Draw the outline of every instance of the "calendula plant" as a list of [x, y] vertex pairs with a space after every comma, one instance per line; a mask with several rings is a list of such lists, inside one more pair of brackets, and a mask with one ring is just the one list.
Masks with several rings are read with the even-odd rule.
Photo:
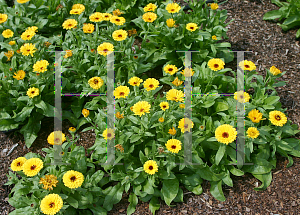
[[[273, 20], [278, 19], [278, 21], [285, 19], [283, 23], [282, 24], [278, 23], [277, 25], [278, 25], [285, 31], [295, 27], [300, 26], [300, 2], [297, 0], [288, 0], [285, 2], [283, 2], [279, 0], [272, 0], [271, 2], [281, 8], [278, 9], [280, 10], [273, 10], [268, 12], [264, 14], [263, 19], [264, 20]], [[296, 33], [296, 37], [299, 38], [300, 36], [300, 28]]]
[[78, 134], [75, 140], [75, 135], [76, 129], [71, 127], [69, 131], [72, 135], [72, 139], [66, 138], [64, 133], [58, 132], [58, 140], [54, 138], [54, 131], [48, 137], [49, 144], [54, 145], [62, 143], [61, 162], [67, 165], [56, 164], [55, 153], [59, 153], [52, 148], [43, 148], [47, 155], [43, 157], [33, 153], [26, 154], [25, 157], [20, 157], [14, 160], [11, 165], [11, 170], [17, 173], [10, 172], [8, 176], [8, 181], [6, 185], [15, 185], [9, 196], [9, 203], [16, 209], [9, 215], [18, 214], [96, 214], [107, 214], [107, 212], [103, 207], [103, 203], [105, 203], [109, 197], [106, 193], [110, 191], [112, 187], [101, 188], [109, 182], [107, 177], [104, 177], [104, 172], [92, 163], [90, 159], [85, 156], [85, 149], [74, 144], [79, 138]]

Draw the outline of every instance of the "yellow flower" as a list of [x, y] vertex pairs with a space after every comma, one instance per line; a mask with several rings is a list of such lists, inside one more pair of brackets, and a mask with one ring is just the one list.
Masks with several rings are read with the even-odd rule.
[[168, 91], [166, 96], [167, 100], [172, 100], [178, 102], [178, 101], [182, 102], [184, 101], [184, 97], [183, 99], [184, 95], [183, 92], [180, 90], [172, 89]]
[[114, 90], [114, 94], [115, 98], [119, 99], [120, 98], [125, 98], [129, 95], [130, 91], [129, 87], [125, 86], [120, 86], [118, 87]]
[[151, 105], [146, 101], [141, 101], [137, 102], [135, 105], [134, 103], [133, 110], [133, 111], [135, 115], [139, 115], [140, 116], [145, 115], [145, 113], [150, 113], [150, 111]]
[[169, 139], [165, 145], [168, 148], [166, 149], [172, 153], [178, 153], [181, 149], [182, 148], [181, 145], [182, 145], [181, 141], [180, 141], [176, 139]]
[[118, 119], [123, 119], [124, 117], [124, 115], [119, 112], [118, 113], [117, 111], [116, 116]]
[[242, 61], [239, 63], [239, 67], [243, 69], [244, 70], [253, 71], [251, 70], [256, 70], [256, 67], [254, 63], [250, 61], [246, 60], [243, 60], [245, 61]]
[[130, 109], [133, 113], [133, 106], [131, 106]]
[[126, 21], [124, 17], [113, 16], [110, 18], [110, 22], [115, 24], [119, 26], [124, 24]]
[[8, 18], [7, 14], [1, 14], [0, 12], [0, 24], [1, 24], [7, 21], [7, 16]]
[[66, 50], [66, 54], [62, 57], [67, 58], [72, 56], [72, 50]]
[[186, 25], [186, 29], [192, 32], [196, 30], [197, 28], [198, 30], [198, 27], [196, 23], [189, 23]]
[[54, 186], [55, 188], [58, 182], [57, 177], [55, 175], [51, 175], [51, 174], [49, 175], [45, 175], [42, 179], [41, 177], [39, 183], [42, 184], [43, 184], [43, 189], [48, 190], [49, 188], [49, 191], [54, 189], [53, 188]]
[[104, 83], [103, 79], [99, 77], [94, 77], [90, 79], [89, 79], [88, 83], [90, 86], [92, 88], [96, 90], [100, 89], [103, 85]]
[[149, 160], [145, 162], [143, 167], [145, 172], [151, 175], [155, 174], [155, 172], [158, 172], [158, 166], [156, 162], [157, 161]]
[[103, 20], [108, 21], [110, 21], [110, 18], [113, 16], [111, 14], [107, 13], [103, 13]]
[[35, 32], [31, 30], [26, 30], [26, 31], [22, 33], [21, 38], [22, 40], [26, 41], [27, 40], [31, 40], [32, 38], [35, 34]]
[[154, 4], [150, 3], [148, 5], [144, 7], [144, 12], [152, 11], [156, 11], [154, 10], [158, 7]]
[[177, 76], [172, 83], [174, 85], [178, 87], [178, 86], [182, 85], [183, 81], [180, 81]]
[[28, 43], [24, 44], [22, 47], [21, 45], [20, 51], [21, 51], [23, 56], [28, 56], [30, 54], [33, 58], [33, 53], [34, 53], [38, 50], [35, 48], [35, 44], [29, 43], [31, 44]]
[[50, 215], [54, 215], [60, 211], [60, 210], [63, 206], [63, 201], [61, 197], [57, 194], [50, 194], [46, 196], [42, 199], [42, 200], [40, 204], [41, 211], [45, 214]]
[[176, 133], [176, 129], [173, 127], [171, 130], [170, 128], [168, 133], [172, 135], [175, 135]]
[[179, 125], [178, 128], [180, 128], [182, 133], [187, 132], [185, 131], [190, 132], [191, 128], [195, 127], [194, 126], [194, 123], [188, 118], [183, 118], [179, 121]]
[[52, 145], [61, 145], [64, 141], [65, 143], [66, 139], [65, 134], [60, 131], [55, 131], [51, 133], [50, 133], [47, 139], [48, 143]]
[[180, 11], [181, 7], [176, 3], [170, 3], [166, 6], [166, 10], [169, 12], [167, 13], [178, 13]]
[[98, 54], [105, 56], [107, 56], [108, 52], [113, 51], [114, 51], [114, 47], [111, 43], [105, 42], [101, 44], [97, 47], [97, 50]]
[[76, 25], [77, 27], [78, 22], [74, 19], [68, 19], [65, 21], [64, 22], [62, 25], [64, 30], [65, 29], [68, 30], [74, 28]]
[[43, 72], [47, 71], [47, 67], [49, 64], [47, 60], [39, 60], [41, 61], [37, 61], [33, 66], [33, 70], [36, 72], [41, 73], [45, 73]]
[[14, 33], [14, 32], [9, 29], [7, 29], [3, 31], [2, 34], [4, 38], [8, 38], [13, 37]]
[[254, 123], [259, 123], [262, 118], [263, 114], [259, 112], [259, 110], [254, 109], [249, 112], [247, 117]]
[[210, 6], [212, 10], [217, 10], [219, 6], [218, 5], [217, 3], [212, 3]]
[[16, 80], [21, 80], [25, 78], [25, 71], [21, 70], [19, 70], [16, 74], [15, 72], [13, 78], [18, 79]]
[[221, 59], [215, 58], [211, 59], [208, 61], [208, 67], [212, 70], [217, 71], [225, 68], [224, 67], [225, 64]]
[[169, 103], [167, 102], [161, 102], [160, 105], [161, 109], [164, 111], [168, 109], [169, 109]]
[[99, 12], [97, 12], [93, 13], [93, 14], [89, 16], [90, 21], [95, 22], [99, 22], [103, 21], [103, 14]]
[[79, 9], [83, 11], [85, 10], [85, 6], [82, 4], [74, 4], [72, 7], [72, 9]]
[[16, 42], [15, 41], [11, 41], [10, 40], [9, 45], [11, 45], [11, 46], [16, 44]]
[[12, 50], [10, 50], [7, 52], [3, 54], [8, 58], [7, 61], [10, 61], [10, 58], [14, 55], [14, 51]]
[[72, 170], [68, 170], [63, 176], [63, 182], [66, 187], [73, 189], [80, 187], [81, 187], [82, 183], [83, 185], [84, 179], [84, 175], [80, 172]]
[[166, 20], [166, 22], [168, 27], [174, 27], [175, 22], [174, 19], [170, 19], [172, 18]]
[[114, 138], [115, 134], [114, 133], [114, 129], [108, 128], [105, 129], [107, 130], [104, 130], [102, 134], [105, 140], [109, 139], [110, 140]]
[[29, 27], [25, 30], [28, 31], [33, 31], [35, 33], [39, 31], [37, 29], [39, 28], [36, 26], [31, 26], [33, 27]]
[[124, 13], [122, 12], [118, 9], [117, 8], [114, 12], [113, 10], [113, 14], [114, 16], [118, 16]]
[[45, 46], [48, 47], [52, 44], [51, 43], [47, 41], [47, 42], [44, 43]]
[[212, 40], [217, 40], [217, 38], [214, 34], [212, 37]]
[[157, 19], [157, 15], [155, 13], [151, 12], [148, 12], [144, 14], [143, 17], [142, 17], [145, 22], [152, 22], [156, 20]]
[[247, 131], [247, 136], [250, 138], [254, 139], [258, 137], [260, 133], [259, 132], [257, 129], [258, 128], [253, 127], [249, 127]]
[[140, 86], [140, 85], [143, 81], [143, 80], [135, 76], [131, 78], [130, 78], [128, 83], [132, 86]]
[[146, 90], [146, 91], [155, 90], [159, 85], [159, 81], [154, 78], [149, 78], [145, 80], [143, 84], [143, 85]]
[[127, 33], [125, 30], [117, 30], [113, 32], [112, 36], [115, 41], [122, 41], [126, 39], [128, 34]]
[[285, 114], [279, 111], [271, 111], [269, 114], [269, 119], [273, 125], [279, 126], [282, 127], [285, 123], [286, 125], [287, 119], [287, 118]]
[[32, 158], [28, 160], [23, 164], [23, 171], [25, 175], [31, 177], [37, 175], [39, 172], [43, 167], [43, 161], [41, 159], [37, 158]]
[[249, 102], [250, 98], [250, 96], [247, 92], [239, 91], [237, 92], [235, 92], [234, 95], [234, 100], [235, 98], [238, 102], [242, 103]]
[[22, 4], [27, 2], [31, 0], [17, 0], [18, 3]]
[[273, 65], [270, 69], [270, 73], [271, 73], [275, 76], [281, 73], [282, 73], [279, 69], [274, 66]]
[[14, 171], [22, 171], [24, 163], [28, 160], [24, 157], [18, 157], [17, 159], [13, 160], [13, 162], [11, 164], [11, 169]]
[[32, 87], [28, 89], [27, 94], [30, 98], [34, 98], [34, 97], [39, 95], [39, 89], [37, 88]]
[[162, 117], [157, 120], [162, 123], [163, 121], [164, 123], [164, 118]]
[[195, 72], [194, 72], [192, 68], [184, 68], [186, 69], [182, 70], [182, 72], [179, 72], [185, 77], [191, 77], [191, 74], [193, 76]]
[[82, 111], [83, 116], [86, 118], [89, 116], [89, 110], [88, 110], [84, 108]]
[[74, 133], [76, 132], [76, 128], [72, 127], [69, 127], [69, 132]]
[[179, 108], [184, 109], [185, 108], [185, 104], [179, 104]]
[[170, 74], [171, 75], [175, 74], [178, 70], [178, 68], [174, 65], [169, 65], [169, 64], [165, 66], [164, 69], [165, 72]]
[[75, 14], [80, 15], [83, 11], [84, 10], [78, 9], [72, 9], [70, 12], [70, 14]]
[[83, 27], [83, 32], [86, 33], [93, 33], [95, 29], [94, 25], [89, 23], [90, 24], [84, 24]]
[[232, 127], [232, 126], [228, 124], [223, 124], [225, 125], [220, 125], [215, 131], [215, 136], [218, 142], [219, 142], [223, 143], [227, 145], [232, 142], [236, 139], [237, 133], [236, 129]]

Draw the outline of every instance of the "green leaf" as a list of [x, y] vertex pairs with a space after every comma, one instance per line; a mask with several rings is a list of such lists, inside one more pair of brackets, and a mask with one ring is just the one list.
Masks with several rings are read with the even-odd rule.
[[144, 192], [145, 192], [149, 194], [154, 194], [154, 190], [152, 185], [149, 180], [147, 180], [145, 185], [143, 186], [144, 190], [143, 188]]
[[204, 108], [208, 108], [214, 105], [215, 103], [215, 101], [213, 100], [211, 101], [205, 101], [201, 106]]
[[153, 215], [154, 213], [155, 215], [155, 211], [158, 210], [159, 210], [160, 206], [160, 204], [157, 198], [158, 197], [152, 197], [152, 198], [149, 204], [149, 208]]
[[124, 185], [121, 186], [121, 183], [118, 183], [118, 184], [114, 186], [106, 196], [103, 204], [104, 208], [108, 211], [112, 210], [114, 204], [118, 203], [122, 198], [122, 194], [124, 190]]
[[177, 179], [167, 179], [163, 180], [163, 186], [161, 191], [164, 198], [164, 200], [169, 207], [172, 201], [177, 195], [179, 187], [179, 183]]
[[34, 107], [35, 106], [27, 107], [27, 106], [23, 108], [21, 112], [19, 112], [16, 116], [15, 121], [20, 122], [18, 121], [23, 121], [29, 116], [32, 111]]
[[91, 183], [92, 183], [96, 186], [100, 181], [103, 177], [104, 176], [104, 172], [100, 170], [99, 170], [93, 174], [90, 179]]
[[37, 134], [39, 131], [41, 127], [41, 119], [44, 117], [42, 116], [34, 116], [30, 118], [29, 119], [28, 123], [24, 126], [22, 128], [20, 131], [20, 133], [22, 133], [24, 137], [26, 146], [29, 148], [35, 140], [37, 138]]
[[215, 159], [215, 164], [218, 165], [223, 157], [225, 153], [226, 149], [226, 145], [221, 143], [221, 144], [216, 154]]
[[12, 119], [1, 119], [0, 122], [0, 131], [6, 131], [18, 128], [19, 124], [18, 123], [14, 123], [16, 122]]
[[137, 142], [140, 138], [141, 140], [142, 135], [141, 137], [139, 134], [135, 134], [131, 136], [133, 137], [130, 138], [130, 143], [132, 143]]
[[231, 166], [229, 170], [233, 175], [238, 176], [243, 176], [244, 174], [244, 172], [239, 169], [235, 168], [236, 167]]
[[130, 215], [135, 212], [136, 206], [138, 203], [138, 199], [135, 193], [131, 193], [128, 200], [130, 203], [127, 209], [127, 215]]
[[134, 123], [139, 125], [139, 121], [138, 118], [137, 118], [133, 116], [127, 116], [128, 119]]
[[298, 31], [296, 33], [296, 38], [299, 38], [300, 36], [300, 29], [298, 29]]
[[271, 105], [277, 102], [278, 100], [279, 102], [280, 97], [278, 96], [272, 96], [268, 97], [266, 100], [265, 98], [264, 104], [267, 105]]
[[216, 102], [216, 112], [220, 112], [223, 111], [228, 110], [229, 106], [224, 102]]
[[282, 14], [281, 11], [277, 10], [271, 10], [273, 11], [268, 11], [268, 12], [264, 14], [263, 19], [264, 20], [272, 20], [277, 18], [281, 18]]
[[48, 117], [54, 117], [54, 106], [50, 105], [51, 104], [45, 103], [42, 99], [39, 103], [35, 104], [35, 106], [43, 110], [43, 115], [47, 116]]
[[65, 201], [71, 205], [72, 207], [77, 208], [78, 208], [78, 201], [72, 197], [70, 195]]
[[266, 190], [266, 189], [270, 184], [272, 180], [272, 172], [268, 172], [270, 173], [262, 174], [253, 174], [254, 177], [258, 179], [262, 182], [262, 185], [258, 187], [257, 187], [253, 189], [257, 191], [260, 190]]
[[221, 201], [225, 201], [226, 199], [223, 193], [222, 188], [222, 180], [218, 181], [212, 181], [210, 182], [211, 186], [210, 191], [213, 196], [218, 200]]

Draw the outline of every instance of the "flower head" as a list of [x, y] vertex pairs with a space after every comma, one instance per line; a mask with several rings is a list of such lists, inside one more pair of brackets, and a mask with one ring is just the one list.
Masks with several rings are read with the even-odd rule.
[[48, 47], [52, 44], [51, 43], [47, 41], [43, 44], [47, 47]]
[[63, 176], [63, 182], [66, 187], [73, 189], [80, 187], [81, 187], [82, 183], [83, 185], [84, 179], [84, 175], [80, 172], [72, 170], [68, 170]]
[[127, 31], [123, 30], [119, 29], [121, 30], [117, 30], [113, 32], [112, 36], [115, 41], [122, 41], [126, 39], [128, 34], [127, 35]]
[[90, 21], [95, 22], [99, 22], [103, 21], [103, 13], [97, 12], [93, 13], [93, 14], [89, 16]]
[[1, 24], [7, 21], [7, 16], [8, 18], [7, 14], [1, 14], [0, 12], [0, 24]]
[[88, 110], [84, 108], [82, 111], [83, 116], [86, 118], [89, 116], [89, 110]]
[[118, 144], [114, 147], [117, 149], [122, 153], [124, 152], [124, 149], [122, 145], [120, 144]]
[[34, 87], [32, 87], [28, 89], [27, 94], [30, 98], [34, 98], [34, 97], [39, 95], [39, 89]]
[[155, 10], [157, 7], [155, 4], [151, 3], [148, 4], [148, 5], [144, 7], [144, 12], [155, 11]]
[[164, 69], [165, 72], [170, 74], [171, 75], [175, 74], [178, 70], [178, 69], [175, 65], [171, 65], [169, 64], [165, 66]]
[[80, 15], [83, 11], [79, 9], [72, 9], [70, 12], [70, 14], [75, 14]]
[[14, 33], [14, 32], [9, 29], [7, 29], [3, 31], [2, 34], [4, 38], [8, 38], [13, 37]]
[[149, 78], [145, 80], [143, 84], [143, 85], [147, 92], [148, 91], [155, 90], [159, 85], [159, 81], [154, 78]]
[[172, 83], [174, 85], [178, 87], [178, 86], [182, 85], [183, 81], [180, 81], [177, 76]]
[[167, 19], [166, 22], [167, 26], [171, 28], [172, 26], [173, 28], [175, 23], [174, 19], [170, 18], [171, 19]]
[[192, 68], [184, 68], [186, 69], [182, 70], [182, 72], [180, 72], [183, 76], [188, 77], [190, 77], [194, 75], [195, 71], [194, 72]]
[[111, 52], [114, 51], [114, 47], [111, 43], [105, 42], [101, 44], [97, 47], [97, 50], [98, 54], [105, 56], [108, 56], [106, 55], [110, 53], [107, 52]]
[[169, 109], [169, 103], [167, 102], [161, 102], [160, 105], [161, 109], [164, 111], [168, 109]]
[[35, 44], [29, 43], [31, 44], [27, 43], [23, 45], [22, 45], [20, 49], [20, 52], [21, 50], [23, 56], [28, 56], [30, 54], [33, 58], [33, 53], [35, 53], [37, 51], [35, 47]]
[[145, 172], [151, 175], [155, 174], [155, 172], [158, 172], [158, 166], [156, 162], [157, 161], [149, 160], [145, 162], [143, 167]]
[[155, 13], [151, 12], [148, 12], [144, 14], [143, 17], [142, 17], [145, 22], [152, 22], [156, 20], [157, 19], [157, 15]]
[[185, 104], [179, 104], [179, 108], [184, 109], [185, 108]]
[[115, 137], [114, 130], [115, 129], [107, 128], [106, 127], [106, 131], [105, 129], [102, 134], [105, 140], [109, 139], [110, 140], [114, 138]]
[[16, 80], [21, 80], [25, 78], [25, 71], [21, 70], [19, 70], [16, 74], [15, 72], [13, 78], [18, 79]]
[[37, 175], [39, 172], [43, 167], [43, 161], [41, 159], [37, 158], [32, 158], [28, 160], [23, 164], [23, 171], [25, 175], [31, 177]]
[[285, 123], [286, 125], [287, 119], [287, 118], [285, 114], [279, 111], [271, 111], [269, 114], [269, 119], [273, 125], [279, 126], [282, 127]]
[[175, 3], [169, 3], [166, 7], [166, 11], [167, 9], [168, 13], [178, 13], [180, 11], [181, 7], [180, 8], [179, 4]]
[[223, 143], [227, 145], [232, 142], [236, 139], [237, 133], [236, 129], [232, 127], [232, 126], [228, 124], [223, 124], [225, 125], [220, 125], [215, 131], [215, 136], [218, 142], [219, 142]]
[[237, 92], [235, 92], [234, 95], [234, 100], [235, 98], [238, 102], [242, 103], [249, 102], [250, 98], [250, 96], [247, 92], [239, 91]]
[[51, 175], [51, 174], [49, 175], [45, 175], [42, 179], [41, 177], [39, 183], [42, 184], [43, 184], [43, 189], [48, 190], [49, 188], [49, 191], [54, 189], [53, 188], [54, 186], [55, 188], [58, 182], [57, 177], [55, 175]]
[[14, 51], [12, 50], [10, 50], [7, 52], [3, 54], [8, 58], [7, 61], [10, 61], [10, 58], [14, 55]]
[[130, 78], [128, 83], [132, 86], [139, 86], [143, 81], [143, 80], [135, 76], [131, 78]]
[[90, 79], [89, 79], [88, 83], [90, 86], [92, 88], [96, 90], [100, 89], [103, 85], [104, 83], [103, 79], [99, 77], [94, 77]]
[[253, 71], [251, 70], [256, 70], [256, 67], [254, 63], [250, 61], [246, 60], [243, 60], [245, 61], [242, 61], [239, 63], [239, 67], [243, 69], [244, 70]]
[[63, 25], [62, 23], [63, 29], [64, 29], [68, 30], [73, 28], [77, 26], [78, 22], [74, 19], [66, 19], [68, 20], [64, 21]]
[[213, 35], [212, 38], [212, 40], [217, 40], [217, 39], [216, 35]]
[[281, 73], [282, 73], [279, 69], [274, 66], [273, 65], [270, 69], [270, 73], [271, 73], [275, 76]]
[[110, 18], [113, 16], [111, 14], [107, 13], [103, 13], [103, 20], [108, 21], [110, 21]]
[[262, 119], [263, 114], [259, 112], [261, 111], [254, 109], [249, 112], [247, 117], [254, 123], [259, 123]]
[[188, 118], [183, 118], [179, 121], [179, 125], [178, 128], [180, 128], [182, 133], [186, 132], [190, 132], [191, 128], [195, 127], [194, 126], [194, 123]]
[[118, 16], [124, 13], [122, 12], [118, 9], [117, 9], [113, 11], [113, 15], [116, 16]]
[[24, 157], [18, 157], [17, 159], [13, 160], [13, 162], [11, 164], [11, 169], [14, 171], [22, 171], [24, 163], [28, 160]]
[[83, 32], [86, 33], [93, 33], [95, 29], [94, 25], [90, 23], [88, 24], [84, 24], [83, 27]]
[[18, 3], [22, 4], [27, 2], [31, 0], [17, 0]]
[[217, 3], [212, 3], [210, 6], [212, 10], [217, 10], [219, 6], [218, 5]]
[[225, 64], [221, 59], [215, 58], [211, 59], [208, 61], [208, 67], [212, 70], [217, 71], [225, 68], [224, 67]]
[[167, 100], [170, 100], [178, 102], [179, 100], [180, 102], [184, 101], [184, 95], [182, 91], [180, 90], [172, 89], [168, 91], [166, 95]]
[[50, 194], [46, 196], [42, 199], [42, 200], [40, 204], [41, 211], [45, 214], [50, 215], [54, 215], [60, 211], [60, 210], [63, 206], [63, 201], [61, 197], [57, 194]]
[[163, 121], [164, 123], [164, 118], [162, 117], [157, 120], [162, 123]]
[[259, 132], [257, 129], [258, 128], [253, 127], [249, 127], [247, 131], [247, 136], [250, 138], [254, 139], [258, 137], [260, 133]]
[[11, 41], [10, 40], [9, 45], [11, 45], [11, 46], [16, 44], [16, 42], [15, 41]]
[[72, 56], [72, 50], [66, 50], [66, 54], [62, 57], [67, 58], [68, 58]]
[[35, 31], [30, 30], [26, 30], [26, 31], [22, 33], [21, 38], [22, 40], [26, 41], [27, 40], [31, 40], [34, 35], [36, 34]]
[[195, 23], [189, 23], [186, 25], [186, 29], [192, 32], [198, 29], [198, 25]]
[[36, 26], [31, 26], [33, 27], [29, 27], [25, 30], [28, 31], [33, 31], [35, 33], [39, 31], [37, 29], [39, 28]]
[[129, 95], [130, 91], [129, 87], [125, 86], [120, 86], [118, 87], [114, 90], [114, 94], [115, 98], [119, 99], [120, 98], [125, 98]]
[[137, 102], [135, 105], [134, 103], [133, 110], [133, 111], [135, 115], [139, 115], [140, 116], [145, 115], [145, 113], [150, 113], [150, 111], [151, 105], [146, 101], [141, 101]]
[[37, 61], [33, 66], [33, 71], [40, 73], [45, 73], [43, 72], [47, 71], [47, 67], [49, 64], [47, 60], [39, 60], [41, 61]]
[[68, 131], [69, 129], [69, 132], [74, 133], [76, 132], [76, 128], [72, 127], [69, 127]]
[[166, 149], [172, 153], [178, 153], [181, 149], [182, 148], [181, 145], [182, 145], [181, 141], [180, 141], [176, 139], [169, 139], [165, 145], [168, 148]]
[[110, 18], [110, 22], [115, 24], [119, 26], [124, 24], [126, 21], [124, 17], [113, 16]]
[[175, 135], [176, 134], [176, 130], [173, 126], [171, 130], [170, 128], [168, 133], [172, 135]]
[[85, 10], [85, 6], [82, 4], [74, 4], [72, 7], [72, 9], [79, 9], [83, 11]]
[[116, 115], [117, 119], [123, 119], [124, 117], [124, 115], [119, 112], [117, 112]]
[[64, 141], [65, 143], [66, 139], [65, 134], [60, 131], [55, 131], [51, 133], [50, 133], [47, 139], [48, 143], [52, 145], [61, 145]]

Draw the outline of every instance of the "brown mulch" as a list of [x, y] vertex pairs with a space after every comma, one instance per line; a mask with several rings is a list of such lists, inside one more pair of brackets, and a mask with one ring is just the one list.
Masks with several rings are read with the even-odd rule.
[[[282, 71], [288, 71], [280, 80], [289, 81], [286, 86], [277, 88], [283, 108], [289, 108], [286, 112], [288, 119], [300, 127], [300, 68], [299, 59], [300, 45], [295, 36], [297, 29], [295, 29], [285, 32], [274, 22], [268, 22], [261, 20], [265, 12], [279, 8], [275, 5], [271, 4], [271, 0], [231, 0], [221, 5], [219, 9], [227, 9], [229, 17], [227, 20], [236, 19], [228, 27], [228, 40], [232, 45], [232, 50], [237, 50], [241, 51], [252, 50], [253, 54], [245, 54], [245, 59], [253, 61], [256, 64], [258, 73], [265, 75], [265, 68], [270, 68], [273, 64]], [[209, 192], [210, 186], [209, 182], [205, 181], [202, 185], [203, 189], [203, 193], [197, 196], [184, 189], [184, 203], [174, 203], [175, 207], [170, 207], [161, 201], [161, 207], [156, 214], [251, 214], [300, 214], [300, 184], [299, 180], [300, 168], [300, 158], [294, 157], [294, 165], [286, 169], [287, 159], [277, 155], [278, 160], [276, 169], [272, 170], [273, 178], [271, 185], [264, 191], [255, 191], [253, 188], [261, 185], [260, 181], [255, 178], [250, 174], [240, 177], [231, 176], [233, 180], [234, 187], [223, 186], [224, 195], [227, 199], [224, 203], [215, 199]], [[7, 179], [6, 175], [12, 160], [29, 152], [40, 153], [38, 154], [45, 155], [41, 149], [49, 146], [47, 142], [47, 137], [53, 130], [53, 121], [50, 119], [42, 123], [42, 128], [37, 139], [29, 150], [25, 145], [24, 140], [21, 135], [13, 132], [5, 133], [0, 132], [0, 161], [2, 165], [0, 176], [0, 201], [1, 215], [7, 214], [14, 209], [7, 202], [9, 192], [13, 186], [3, 186]], [[94, 131], [80, 132], [81, 138], [76, 144], [81, 145], [87, 148], [93, 145], [95, 138]], [[108, 213], [110, 215], [117, 215], [126, 214], [126, 210], [128, 206], [128, 194], [124, 194], [120, 203], [116, 204], [113, 210]], [[149, 209], [149, 204], [139, 201], [135, 214], [151, 214]], [[63, 132], [69, 137], [68, 131], [69, 126], [73, 126], [67, 121], [63, 121]], [[10, 156], [5, 156], [4, 149], [10, 150], [15, 143], [19, 144]], [[236, 71], [236, 63], [232, 62], [228, 66]]]

